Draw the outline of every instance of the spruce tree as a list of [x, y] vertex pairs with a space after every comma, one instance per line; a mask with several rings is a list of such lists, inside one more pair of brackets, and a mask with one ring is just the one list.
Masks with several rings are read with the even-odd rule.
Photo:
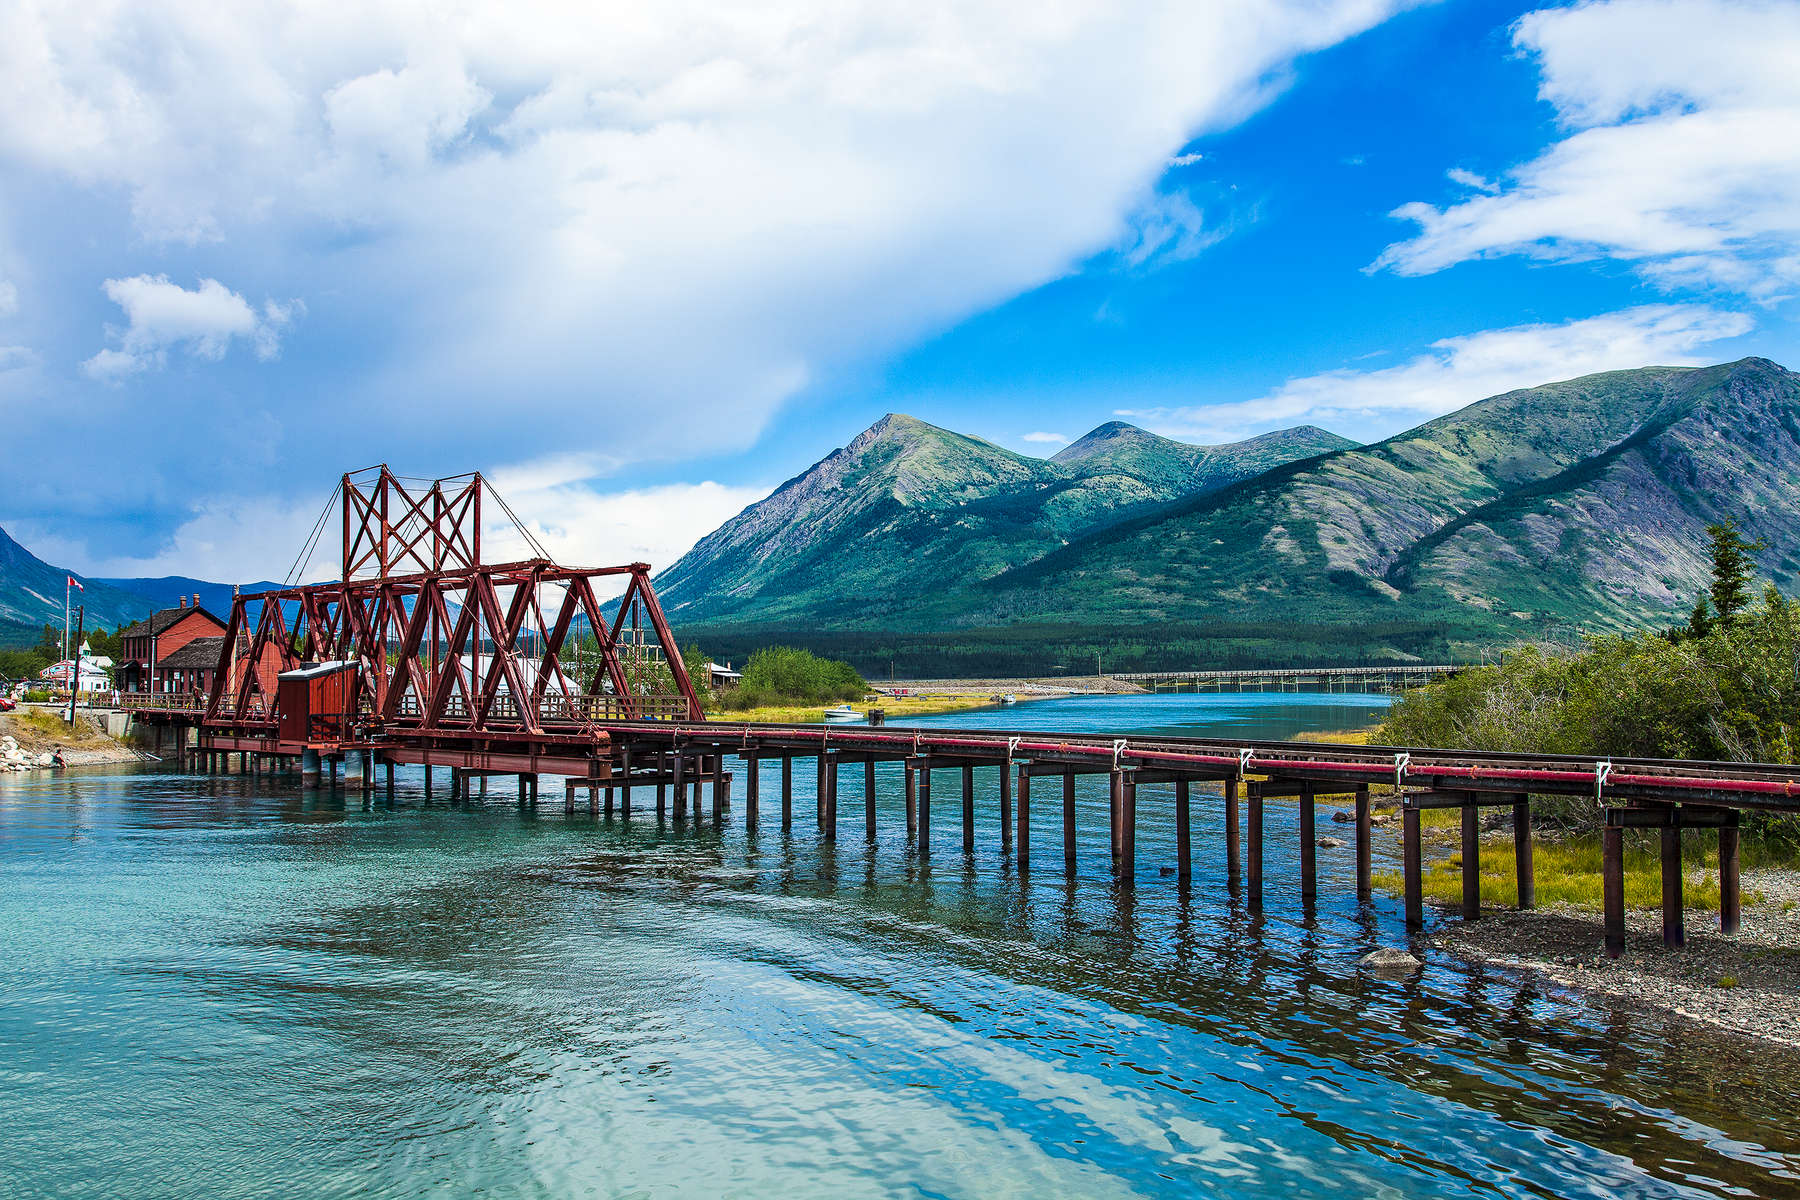
[[1751, 555], [1763, 549], [1763, 542], [1748, 542], [1738, 529], [1735, 519], [1728, 517], [1725, 521], [1708, 526], [1707, 532], [1711, 542], [1712, 573], [1713, 577], [1710, 589], [1712, 608], [1721, 624], [1729, 623], [1748, 601], [1751, 578]]

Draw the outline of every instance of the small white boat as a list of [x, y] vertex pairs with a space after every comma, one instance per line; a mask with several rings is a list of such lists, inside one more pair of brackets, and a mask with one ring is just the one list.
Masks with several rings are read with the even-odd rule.
[[990, 697], [990, 701], [1003, 705], [1009, 705], [1017, 703], [1019, 698], [1014, 694], [996, 694]]
[[829, 723], [838, 723], [858, 720], [862, 719], [862, 715], [847, 704], [841, 704], [824, 710], [824, 720]]

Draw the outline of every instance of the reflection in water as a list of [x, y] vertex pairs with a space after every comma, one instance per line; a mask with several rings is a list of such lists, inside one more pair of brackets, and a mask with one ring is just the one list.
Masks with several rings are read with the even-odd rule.
[[[0, 920], [8, 931], [0, 1009], [0, 1177], [4, 1194], [291, 1195], [485, 1190], [500, 1194], [949, 1195], [1787, 1195], [1800, 1188], [1796, 1062], [1604, 1002], [1588, 1002], [1516, 977], [1436, 960], [1409, 982], [1376, 981], [1356, 969], [1360, 953], [1401, 936], [1393, 907], [1351, 901], [1349, 858], [1322, 853], [1319, 903], [1304, 910], [1281, 862], [1292, 846], [1292, 811], [1271, 804], [1266, 913], [1255, 917], [1223, 879], [1216, 805], [1196, 796], [1196, 888], [1186, 897], [1156, 868], [1173, 860], [1169, 788], [1142, 787], [1139, 888], [1122, 895], [1107, 874], [1104, 783], [1082, 782], [1078, 878], [1043, 859], [1022, 879], [999, 849], [992, 771], [977, 772], [982, 833], [972, 860], [941, 838], [928, 864], [907, 853], [897, 766], [878, 770], [878, 842], [863, 843], [859, 802], [835, 848], [817, 839], [808, 771], [798, 770], [793, 834], [671, 822], [522, 811], [498, 787], [485, 805], [426, 804], [411, 773], [393, 806], [255, 781], [157, 773], [0, 780]], [[953, 830], [958, 788], [946, 775], [935, 796], [940, 828]], [[1056, 837], [1055, 811], [1033, 811], [1043, 846]], [[765, 766], [764, 797], [778, 797], [779, 767]]]

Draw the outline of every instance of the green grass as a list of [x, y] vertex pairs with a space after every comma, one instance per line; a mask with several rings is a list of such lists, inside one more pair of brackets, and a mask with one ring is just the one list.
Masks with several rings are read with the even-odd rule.
[[[1597, 834], [1536, 843], [1533, 858], [1536, 899], [1539, 906], [1562, 902], [1598, 910], [1602, 904], [1601, 849]], [[1625, 857], [1625, 904], [1632, 908], [1655, 908], [1661, 903], [1660, 854], [1653, 835], [1636, 837], [1628, 832]], [[1684, 903], [1690, 908], [1717, 909], [1719, 902], [1716, 837], [1711, 834], [1692, 833], [1684, 843]], [[1480, 854], [1482, 903], [1511, 907], [1518, 903], [1513, 839], [1506, 837], [1483, 841]], [[1422, 885], [1425, 899], [1448, 905], [1460, 904], [1462, 892], [1461, 853], [1426, 864]], [[1404, 893], [1404, 877], [1400, 871], [1376, 873], [1375, 885], [1397, 896]], [[1744, 865], [1754, 865], [1758, 857], [1747, 838], [1741, 858]], [[1745, 903], [1759, 898], [1746, 889]]]

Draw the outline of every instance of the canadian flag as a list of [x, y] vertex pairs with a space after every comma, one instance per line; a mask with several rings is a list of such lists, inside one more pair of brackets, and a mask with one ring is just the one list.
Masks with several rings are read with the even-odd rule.
[[77, 590], [85, 591], [84, 585], [70, 574], [67, 580], [68, 585]]

